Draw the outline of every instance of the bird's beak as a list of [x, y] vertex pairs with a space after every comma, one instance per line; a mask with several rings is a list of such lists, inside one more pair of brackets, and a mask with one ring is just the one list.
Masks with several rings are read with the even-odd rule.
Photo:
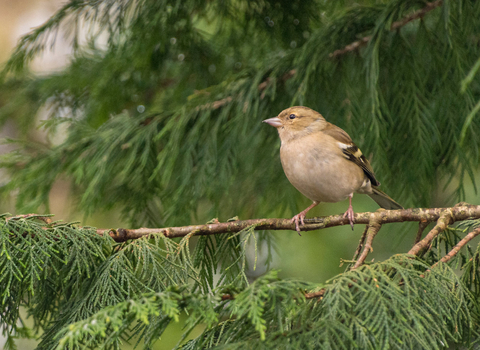
[[282, 126], [282, 122], [280, 118], [276, 117], [274, 117], [269, 119], [263, 120], [263, 122], [268, 124], [276, 128], [278, 128]]

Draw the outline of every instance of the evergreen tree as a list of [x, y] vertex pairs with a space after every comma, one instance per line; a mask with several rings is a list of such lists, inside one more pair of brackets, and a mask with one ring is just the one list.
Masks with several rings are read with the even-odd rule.
[[[131, 340], [141, 348], [151, 349], [169, 325], [186, 312], [185, 331], [177, 346], [187, 349], [219, 348], [312, 349], [442, 348], [455, 345], [470, 348], [479, 347], [480, 287], [480, 244], [480, 207], [463, 203], [447, 209], [417, 209], [357, 214], [357, 224], [368, 224], [356, 253], [345, 272], [322, 284], [280, 278], [274, 270], [251, 282], [246, 274], [248, 244], [266, 248], [268, 262], [274, 242], [272, 229], [294, 229], [289, 220], [260, 218], [296, 214], [302, 196], [287, 182], [278, 159], [278, 135], [260, 122], [293, 105], [305, 105], [321, 112], [328, 120], [346, 130], [372, 161], [384, 189], [406, 207], [431, 206], [433, 196], [444, 186], [453, 189], [444, 204], [452, 205], [465, 199], [467, 184], [475, 182], [479, 164], [480, 128], [480, 2], [472, 0], [275, 1], [70, 0], [48, 21], [21, 39], [3, 71], [0, 87], [0, 121], [14, 120], [21, 131], [16, 150], [3, 156], [0, 163], [11, 175], [1, 189], [3, 196], [14, 192], [19, 212], [48, 211], [48, 195], [59, 177], [70, 179], [81, 212], [89, 214], [118, 208], [132, 227], [153, 227], [157, 229], [99, 230], [74, 223], [52, 222], [48, 215], [3, 215], [0, 219], [0, 320], [10, 348], [15, 348], [14, 339], [32, 333], [23, 325], [19, 309], [24, 306], [34, 321], [33, 335], [42, 336], [38, 349], [116, 349]], [[387, 234], [392, 228], [381, 228], [385, 222], [419, 221], [414, 247], [407, 252], [376, 263], [365, 262], [377, 233]], [[38, 77], [29, 71], [29, 62], [54, 45], [57, 34], [69, 37], [74, 53], [68, 66], [62, 71]], [[69, 125], [62, 142], [33, 143], [28, 137], [40, 107], [49, 106], [49, 116], [42, 126], [52, 136], [61, 124]], [[307, 231], [344, 224], [341, 215], [307, 220]], [[234, 215], [258, 220], [226, 222], [180, 228], [174, 226]], [[204, 326], [200, 335], [183, 343], [197, 325]]]

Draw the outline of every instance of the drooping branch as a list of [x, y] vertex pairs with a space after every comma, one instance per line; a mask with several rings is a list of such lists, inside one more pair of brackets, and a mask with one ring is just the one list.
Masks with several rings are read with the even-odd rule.
[[[427, 13], [443, 4], [443, 0], [438, 0], [433, 2], [427, 3], [425, 7], [419, 10], [418, 10], [396, 22], [392, 23], [390, 30], [393, 31], [399, 29], [414, 20], [419, 19], [424, 17]], [[334, 58], [338, 57], [349, 52], [355, 51], [362, 46], [368, 43], [374, 36], [369, 35], [362, 38], [347, 45], [342, 49], [335, 50], [335, 51], [329, 54], [329, 57]]]
[[419, 10], [418, 10], [407, 16], [406, 16], [400, 20], [393, 23], [392, 24], [390, 28], [391, 31], [398, 29], [404, 26], [410, 22], [417, 19], [423, 18], [427, 13], [436, 8], [442, 5], [443, 5], [443, 0], [435, 0], [437, 1], [430, 2], [426, 4], [426, 6]]
[[[272, 218], [270, 219], [261, 219], [241, 220], [200, 225], [194, 225], [178, 227], [127, 229], [123, 228], [115, 229], [97, 229], [98, 235], [108, 233], [115, 241], [120, 242], [132, 239], [136, 239], [153, 234], [162, 234], [169, 238], [183, 237], [193, 232], [195, 236], [228, 233], [236, 233], [248, 227], [255, 226], [255, 230], [288, 230], [295, 231], [295, 224], [289, 219]], [[462, 221], [468, 219], [480, 219], [480, 206], [464, 204], [450, 208], [417, 208], [398, 210], [388, 210], [380, 209], [375, 212], [355, 213], [355, 224], [367, 224], [375, 222], [381, 225], [401, 222], [424, 221], [433, 222], [442, 218], [441, 226], [435, 228], [420, 242], [416, 244], [409, 253], [414, 254], [427, 245], [438, 234], [435, 230], [445, 230], [447, 218], [454, 218], [454, 221]], [[305, 219], [305, 225], [300, 227], [303, 232], [350, 224], [347, 218], [342, 215], [333, 215], [331, 216]]]
[[[390, 31], [394, 31], [401, 28], [412, 21], [422, 18], [429, 12], [443, 4], [443, 0], [439, 0], [427, 3], [425, 7], [410, 14], [397, 21], [393, 22], [390, 27]], [[344, 48], [335, 50], [329, 54], [329, 58], [337, 58], [347, 53], [352, 52], [367, 44], [373, 37], [372, 35], [368, 35], [345, 46]], [[217, 109], [230, 102], [234, 99], [230, 96], [198, 107], [196, 109]], [[271, 79], [269, 78], [258, 85], [258, 89], [261, 94], [261, 99], [263, 99], [265, 95], [265, 90], [269, 84]], [[283, 83], [296, 75], [296, 70], [293, 69], [283, 75], [279, 81]], [[197, 93], [205, 93], [202, 89], [202, 91]]]

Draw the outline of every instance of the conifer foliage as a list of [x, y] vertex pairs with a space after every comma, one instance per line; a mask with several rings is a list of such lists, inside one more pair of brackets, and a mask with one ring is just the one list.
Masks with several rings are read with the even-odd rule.
[[[57, 178], [70, 179], [79, 210], [88, 214], [114, 208], [134, 227], [185, 225], [216, 216], [262, 217], [294, 213], [300, 196], [284, 177], [278, 159], [278, 136], [260, 122], [291, 105], [306, 105], [321, 112], [329, 120], [354, 135], [359, 147], [375, 154], [372, 164], [388, 192], [405, 206], [428, 206], [440, 183], [454, 189], [447, 205], [465, 199], [465, 184], [473, 182], [478, 171], [480, 138], [480, 2], [472, 0], [304, 1], [190, 0], [70, 0], [45, 23], [21, 39], [0, 76], [0, 123], [13, 119], [21, 133], [15, 151], [1, 157], [0, 165], [11, 174], [0, 190], [5, 195], [15, 192], [19, 212], [48, 211], [48, 195]], [[246, 277], [247, 246], [267, 247], [268, 263], [273, 242], [270, 232], [256, 232], [253, 224], [238, 232], [196, 236], [195, 230], [176, 240], [161, 232], [122, 242], [107, 233], [73, 223], [52, 222], [46, 215], [0, 216], [0, 323], [10, 348], [15, 348], [14, 338], [42, 334], [38, 349], [120, 349], [125, 342], [136, 342], [139, 348], [151, 349], [171, 323], [185, 317], [185, 329], [177, 347], [185, 349], [219, 348], [312, 349], [442, 348], [455, 344], [472, 348], [480, 346], [480, 247], [473, 238], [480, 233], [480, 218], [443, 228], [415, 254], [399, 254], [384, 261], [353, 266], [324, 284], [279, 279], [274, 270], [252, 282]], [[55, 45], [56, 35], [67, 35], [74, 53], [64, 70], [39, 77], [29, 70], [30, 61]], [[41, 108], [49, 113], [42, 126], [50, 136], [62, 129], [64, 139], [37, 145], [28, 138]], [[33, 331], [23, 326], [19, 309], [24, 307], [35, 322]], [[202, 334], [185, 341], [200, 325]]]
[[[255, 348], [259, 346], [266, 349], [313, 348], [426, 348], [439, 349], [450, 343], [473, 345], [478, 338], [480, 289], [479, 278], [480, 248], [467, 250], [455, 256], [451, 266], [438, 261], [444, 251], [460, 241], [460, 236], [468, 229], [479, 231], [478, 221], [466, 221], [454, 230], [447, 230], [434, 240], [427, 254], [421, 259], [412, 255], [400, 254], [385, 261], [366, 265], [346, 272], [321, 285], [292, 280], [281, 280], [273, 270], [249, 284], [245, 276], [245, 245], [250, 240], [255, 240], [254, 227], [249, 227], [235, 235], [226, 234], [202, 236], [194, 247], [190, 246], [191, 234], [176, 242], [159, 233], [117, 244], [108, 234], [100, 235], [93, 228], [61, 223], [30, 215], [0, 218], [2, 251], [1, 270], [3, 334], [26, 335], [20, 323], [19, 307], [25, 306], [35, 321], [35, 330], [44, 329], [38, 349], [120, 349], [123, 343], [133, 339], [140, 348], [152, 348], [170, 323], [178, 321], [182, 313], [188, 313], [184, 334], [179, 345], [199, 323], [205, 327], [201, 335], [181, 345], [182, 349], [225, 348]], [[14, 338], [10, 337], [10, 346], [14, 348]], [[459, 275], [454, 266], [461, 267]]]

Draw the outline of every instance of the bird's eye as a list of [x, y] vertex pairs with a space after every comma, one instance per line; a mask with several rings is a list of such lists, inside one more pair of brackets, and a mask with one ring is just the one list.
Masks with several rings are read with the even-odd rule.
[[292, 119], [293, 119], [297, 116], [294, 114], [290, 114], [289, 118]]

